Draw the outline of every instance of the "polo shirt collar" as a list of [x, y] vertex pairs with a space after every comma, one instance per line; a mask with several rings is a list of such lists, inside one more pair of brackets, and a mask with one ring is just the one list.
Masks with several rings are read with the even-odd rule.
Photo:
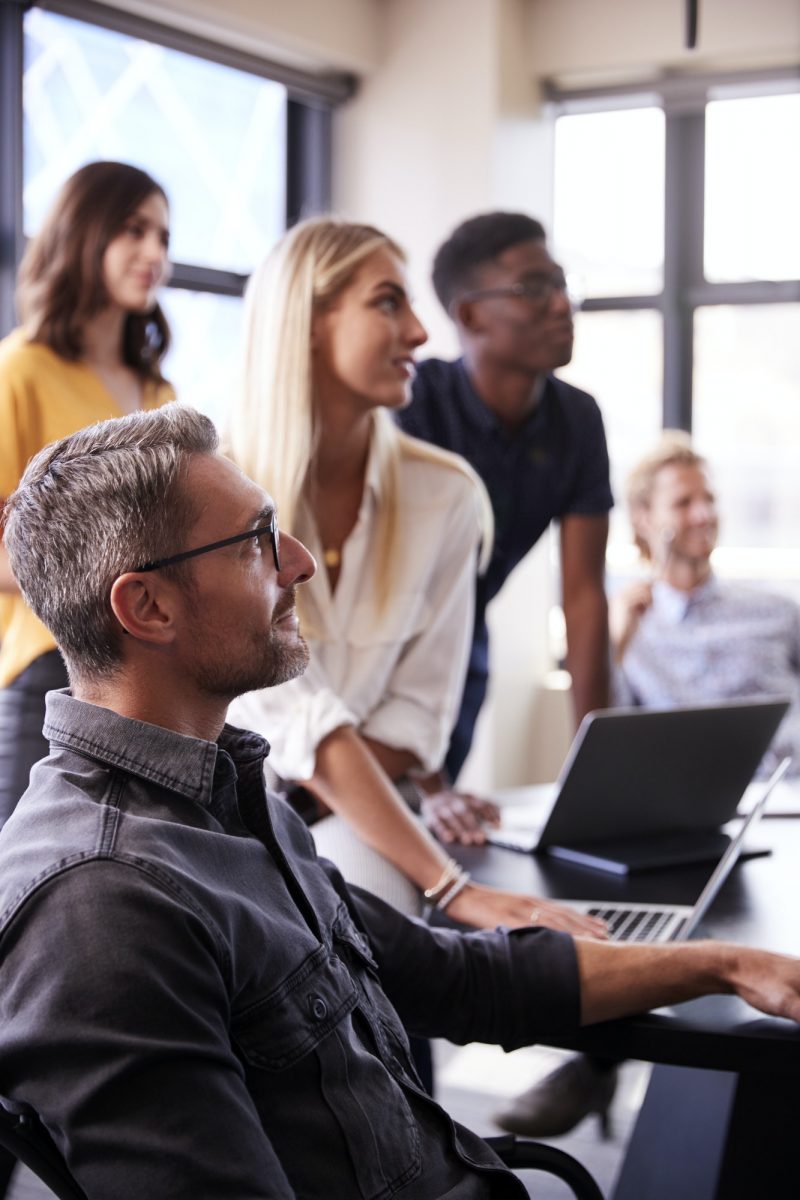
[[229, 773], [220, 762], [221, 772], [217, 771], [219, 755], [233, 760], [234, 765], [264, 758], [269, 753], [269, 743], [257, 735], [226, 725], [217, 742], [187, 736], [165, 728], [122, 716], [112, 710], [74, 698], [68, 688], [47, 693], [44, 734], [54, 745], [63, 746], [90, 757], [105, 765], [118, 768], [207, 806], [212, 802], [216, 774], [222, 777]]
[[[508, 430], [492, 410], [479, 396], [473, 384], [463, 356], [456, 363], [461, 382], [460, 392], [465, 415], [478, 430], [485, 433], [498, 433], [508, 438]], [[513, 436], [527, 438], [537, 431], [545, 420], [548, 399], [550, 375], [543, 375], [538, 377], [535, 387], [536, 404], [526, 421]]]

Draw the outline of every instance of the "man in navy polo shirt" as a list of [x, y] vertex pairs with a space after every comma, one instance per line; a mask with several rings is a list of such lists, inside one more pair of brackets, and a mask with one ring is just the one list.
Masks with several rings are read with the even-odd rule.
[[556, 378], [552, 372], [570, 361], [573, 343], [572, 311], [563, 271], [550, 257], [541, 223], [523, 214], [496, 212], [475, 217], [459, 226], [436, 254], [432, 279], [439, 299], [457, 326], [463, 357], [454, 362], [431, 359], [419, 365], [411, 404], [397, 416], [404, 431], [463, 455], [483, 478], [490, 495], [496, 523], [496, 539], [489, 571], [477, 581], [475, 624], [467, 684], [445, 765], [454, 782], [467, 755], [488, 682], [487, 606], [513, 570], [555, 519], [560, 521], [562, 588], [576, 723], [590, 710], [608, 705], [608, 635], [604, 572], [609, 510], [612, 506], [607, 448], [601, 415], [594, 398]]
[[[467, 680], [445, 765], [449, 781], [455, 782], [472, 744], [475, 724], [487, 690], [490, 663], [486, 607], [554, 519], [560, 522], [562, 595], [576, 724], [591, 710], [609, 705], [608, 624], [604, 571], [611, 494], [608, 453], [601, 414], [594, 399], [551, 374], [571, 360], [573, 341], [572, 309], [562, 268], [549, 255], [543, 225], [524, 214], [496, 212], [471, 218], [456, 229], [435, 255], [432, 280], [439, 300], [456, 325], [463, 354], [455, 363], [432, 359], [419, 365], [411, 403], [397, 418], [408, 433], [463, 455], [487, 485], [495, 517], [495, 544], [489, 570], [476, 580], [476, 614]], [[591, 1110], [606, 1111], [616, 1086], [615, 1064], [576, 1055], [518, 1098], [495, 1119], [506, 1129], [535, 1136], [554, 1136], [568, 1131]], [[454, 821], [470, 829], [483, 815], [473, 798], [453, 796]]]

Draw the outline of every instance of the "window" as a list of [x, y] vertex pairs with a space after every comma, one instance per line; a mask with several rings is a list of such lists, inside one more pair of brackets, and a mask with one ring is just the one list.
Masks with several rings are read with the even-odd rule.
[[664, 114], [654, 106], [627, 110], [582, 114], [558, 120], [556, 127], [555, 172], [555, 240], [563, 252], [570, 273], [577, 272], [583, 297], [660, 293], [663, 284], [664, 172]]
[[163, 292], [162, 305], [170, 325], [173, 341], [166, 360], [165, 374], [175, 385], [180, 399], [203, 412], [214, 420], [220, 430], [224, 430], [231, 392], [236, 385], [242, 335], [241, 320], [242, 301], [238, 296], [219, 295], [208, 292], [169, 288]]
[[706, 149], [704, 261], [706, 278], [712, 282], [735, 282], [758, 279], [775, 280], [800, 280], [800, 235], [797, 228], [797, 215], [800, 210], [800, 155], [796, 149], [800, 130], [800, 94], [713, 101], [706, 107]]
[[26, 237], [36, 232], [57, 188], [80, 164], [93, 159], [125, 160], [145, 169], [163, 185], [170, 199], [173, 231], [171, 253], [175, 261], [247, 273], [282, 232], [285, 224], [286, 88], [281, 84], [114, 31], [35, 8], [25, 15], [24, 138], [24, 221]]
[[800, 473], [797, 466], [800, 443], [800, 304], [721, 305], [696, 309], [694, 323], [694, 436], [699, 448], [712, 463], [722, 518], [722, 540], [726, 546], [778, 549], [798, 546], [797, 531], [800, 514]]
[[[658, 435], [661, 423], [662, 359], [663, 332], [661, 315], [651, 308], [630, 312], [605, 311], [577, 313], [575, 319], [575, 351], [569, 368], [558, 372], [572, 383], [595, 396], [602, 410], [609, 449], [612, 489], [619, 502], [625, 479], [645, 447], [652, 445]], [[618, 502], [611, 514], [610, 543], [623, 546], [630, 540], [624, 506]]]
[[[720, 496], [726, 564], [732, 572], [800, 576], [800, 555], [793, 553], [800, 493], [794, 461], [800, 438], [800, 182], [800, 82], [764, 73], [737, 80], [669, 83], [647, 95], [635, 92], [556, 95], [554, 242], [568, 271], [577, 271], [586, 300], [576, 320], [576, 354], [562, 375], [596, 395], [606, 421], [616, 494], [632, 462], [653, 444], [660, 426], [686, 428], [710, 460]], [[609, 566], [626, 567], [633, 558], [627, 521], [620, 510], [613, 518]]]
[[223, 424], [238, 359], [241, 295], [246, 277], [294, 218], [329, 205], [330, 107], [350, 93], [350, 82], [343, 77], [308, 76], [84, 0], [69, 0], [27, 10], [15, 0], [0, 6], [3, 46], [0, 133], [0, 222], [13, 236], [3, 238], [0, 271], [0, 333], [13, 325], [13, 279], [24, 239], [36, 232], [61, 182], [83, 163], [99, 158], [125, 160], [148, 170], [165, 188], [171, 209], [173, 275], [161, 298], [175, 337], [164, 369], [180, 396]]

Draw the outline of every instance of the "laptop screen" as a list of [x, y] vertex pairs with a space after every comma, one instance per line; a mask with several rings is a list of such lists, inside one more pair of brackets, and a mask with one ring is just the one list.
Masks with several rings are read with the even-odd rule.
[[682, 929], [678, 940], [686, 940], [692, 933], [709, 908], [739, 857], [747, 833], [762, 816], [768, 799], [774, 788], [785, 774], [791, 762], [791, 758], [785, 757], [765, 784], [763, 793], [742, 823], [738, 832], [731, 840], [700, 895], [686, 924]]

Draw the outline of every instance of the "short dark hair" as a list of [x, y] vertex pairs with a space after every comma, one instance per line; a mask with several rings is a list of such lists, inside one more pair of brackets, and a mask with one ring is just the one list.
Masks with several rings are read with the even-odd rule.
[[[86, 321], [103, 309], [108, 301], [102, 273], [104, 253], [140, 204], [155, 193], [167, 200], [164, 190], [147, 172], [126, 163], [99, 161], [82, 166], [64, 184], [38, 233], [30, 240], [19, 269], [17, 289], [17, 308], [32, 341], [44, 344], [65, 360], [78, 361], [83, 353], [83, 327]], [[123, 324], [122, 360], [144, 379], [162, 380], [160, 365], [170, 343], [169, 326], [159, 304], [149, 313], [128, 313]]]
[[[64, 656], [71, 678], [92, 679], [113, 674], [121, 662], [121, 635], [110, 605], [110, 590], [116, 578], [141, 563], [161, 558], [184, 548], [184, 541], [197, 515], [198, 500], [187, 494], [182, 482], [192, 455], [215, 453], [219, 441], [212, 421], [190, 408], [171, 403], [162, 408], [98, 423], [46, 447], [29, 462], [19, 486], [4, 505], [4, 539], [14, 573], [26, 602], [52, 633]], [[191, 576], [181, 575], [187, 563], [166, 569], [191, 587]]]
[[491, 212], [474, 217], [459, 225], [437, 251], [434, 261], [432, 277], [437, 297], [449, 314], [453, 303], [460, 294], [474, 286], [476, 271], [482, 265], [492, 260], [509, 248], [522, 242], [547, 240], [545, 230], [539, 221], [523, 213]]

